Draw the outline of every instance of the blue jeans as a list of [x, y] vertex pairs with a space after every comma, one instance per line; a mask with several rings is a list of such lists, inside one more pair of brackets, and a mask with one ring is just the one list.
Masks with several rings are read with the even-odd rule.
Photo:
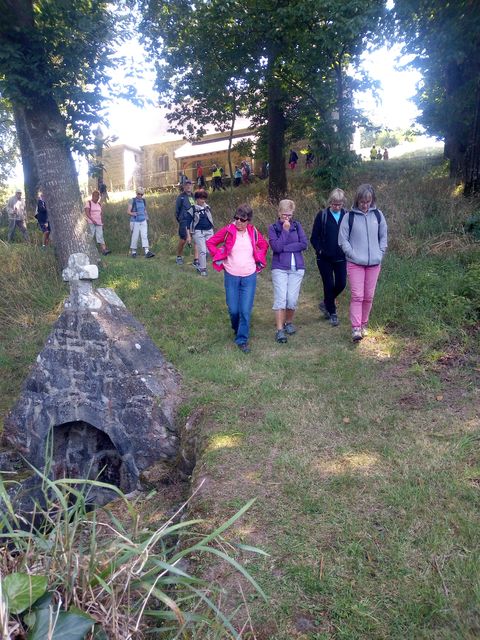
[[235, 344], [244, 344], [248, 342], [249, 335], [250, 319], [254, 301], [256, 286], [257, 274], [255, 272], [249, 276], [233, 276], [224, 270], [224, 282], [226, 297], [226, 302], [230, 317], [232, 328], [236, 333]]

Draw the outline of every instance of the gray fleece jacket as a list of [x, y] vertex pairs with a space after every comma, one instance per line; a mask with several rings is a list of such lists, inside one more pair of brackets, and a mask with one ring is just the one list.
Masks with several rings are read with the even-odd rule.
[[379, 225], [373, 208], [366, 214], [354, 208], [352, 210], [354, 214], [353, 222], [351, 233], [349, 233], [349, 213], [344, 216], [340, 225], [338, 242], [345, 254], [347, 261], [363, 266], [371, 266], [380, 264], [387, 248], [387, 225], [383, 213], [377, 209], [380, 214], [380, 225]]

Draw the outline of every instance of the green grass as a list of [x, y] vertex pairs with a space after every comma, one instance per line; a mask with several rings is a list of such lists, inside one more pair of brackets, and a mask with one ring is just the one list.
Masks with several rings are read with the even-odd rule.
[[[113, 287], [167, 357], [181, 371], [186, 399], [179, 412], [179, 422], [199, 409], [200, 454], [192, 483], [208, 478], [192, 505], [193, 513], [219, 524], [253, 496], [258, 500], [236, 527], [232, 537], [267, 550], [271, 557], [262, 561], [246, 559], [246, 566], [272, 598], [267, 606], [246, 589], [245, 594], [258, 639], [471, 639], [480, 634], [479, 488], [478, 355], [478, 247], [462, 234], [462, 221], [468, 217], [470, 205], [453, 193], [436, 160], [365, 164], [346, 191], [351, 195], [356, 184], [368, 179], [378, 186], [378, 201], [389, 222], [391, 249], [381, 275], [372, 316], [372, 336], [356, 347], [349, 340], [347, 292], [339, 299], [341, 327], [334, 329], [319, 317], [320, 281], [311, 250], [307, 256], [307, 271], [296, 319], [299, 331], [286, 345], [275, 344], [271, 284], [268, 270], [260, 275], [252, 324], [252, 353], [247, 357], [234, 347], [227, 319], [222, 275], [210, 271], [208, 279], [197, 278], [191, 266], [176, 267], [172, 196], [158, 196], [151, 200], [151, 240], [156, 259], [134, 261], [126, 257], [128, 223], [122, 206], [108, 205], [105, 236], [113, 252], [101, 273], [100, 285]], [[3, 411], [13, 402], [29, 359], [33, 361], [60, 297], [58, 279], [50, 274], [53, 284], [47, 303], [32, 295], [28, 303], [35, 327], [7, 326], [6, 318], [23, 296], [14, 297], [14, 307], [3, 302], [2, 331], [9, 337], [3, 352], [9, 374], [0, 380]], [[218, 226], [228, 219], [237, 203], [247, 198], [253, 203], [256, 223], [262, 232], [275, 217], [274, 208], [265, 201], [264, 184], [215, 195], [210, 200]], [[290, 186], [300, 219], [309, 233], [314, 216], [325, 195], [301, 176]], [[237, 583], [219, 570], [220, 579], [230, 592], [225, 604], [235, 608]], [[16, 350], [10, 340], [21, 334], [27, 345], [19, 367], [15, 365]], [[6, 250], [26, 257], [20, 244]]]

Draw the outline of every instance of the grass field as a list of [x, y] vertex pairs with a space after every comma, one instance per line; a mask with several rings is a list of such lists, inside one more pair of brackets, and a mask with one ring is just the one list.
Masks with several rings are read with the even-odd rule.
[[[222, 275], [210, 270], [208, 278], [198, 278], [188, 260], [183, 268], [176, 265], [172, 196], [149, 197], [151, 242], [156, 259], [128, 259], [126, 203], [107, 206], [105, 236], [113, 251], [101, 272], [100, 285], [114, 288], [134, 315], [144, 323], [157, 345], [182, 374], [186, 399], [179, 412], [179, 423], [191, 418], [200, 442], [193, 486], [205, 481], [191, 508], [213, 524], [224, 521], [253, 496], [258, 499], [234, 529], [235, 538], [268, 551], [269, 558], [255, 561], [245, 554], [243, 561], [271, 598], [267, 605], [221, 566], [202, 564], [204, 572], [229, 588], [224, 604], [228, 611], [246, 602], [234, 616], [239, 627], [248, 622], [243, 637], [258, 640], [471, 639], [480, 637], [480, 530], [477, 511], [480, 505], [478, 316], [480, 309], [480, 248], [462, 233], [462, 223], [474, 207], [452, 192], [438, 160], [364, 164], [345, 191], [351, 196], [357, 183], [368, 180], [378, 187], [378, 203], [389, 221], [390, 249], [382, 272], [372, 315], [372, 334], [356, 347], [350, 340], [347, 291], [339, 301], [340, 327], [333, 328], [319, 315], [320, 282], [311, 249], [297, 317], [298, 333], [285, 345], [275, 343], [270, 274], [266, 269], [259, 278], [252, 324], [251, 355], [242, 354], [233, 345], [224, 299]], [[41, 347], [65, 294], [51, 256], [18, 244], [0, 247], [2, 298], [0, 305], [1, 347], [0, 416], [12, 405], [26, 371]], [[236, 203], [248, 198], [254, 207], [256, 224], [262, 232], [275, 218], [275, 209], [266, 202], [264, 184], [211, 196], [211, 205], [218, 227], [229, 218]], [[307, 177], [299, 176], [291, 186], [300, 220], [309, 234], [314, 215], [327, 194], [317, 190]]]

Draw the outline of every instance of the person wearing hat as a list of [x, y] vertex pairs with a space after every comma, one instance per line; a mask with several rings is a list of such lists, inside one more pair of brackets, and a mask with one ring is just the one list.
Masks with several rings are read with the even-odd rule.
[[[189, 228], [191, 220], [189, 211], [195, 206], [195, 202], [192, 191], [193, 185], [191, 179], [186, 179], [183, 184], [183, 190], [176, 200], [175, 214], [179, 227], [178, 233], [179, 237], [176, 259], [176, 265], [184, 265], [183, 251], [186, 243], [191, 244], [192, 240]], [[194, 266], [198, 268], [198, 257], [196, 249], [195, 252]]]
[[131, 234], [130, 252], [132, 258], [137, 258], [137, 248], [139, 237], [141, 240], [142, 247], [144, 251], [145, 258], [152, 258], [156, 255], [149, 250], [148, 231], [148, 216], [146, 202], [143, 188], [138, 187], [136, 191], [136, 197], [132, 199], [128, 206], [127, 211], [130, 218], [131, 224], [130, 224], [132, 235]]
[[25, 241], [29, 240], [26, 224], [26, 215], [25, 204], [22, 198], [22, 192], [19, 188], [15, 194], [8, 200], [7, 205], [8, 223], [9, 221], [7, 241], [12, 242], [17, 226], [18, 227], [23, 236]]

